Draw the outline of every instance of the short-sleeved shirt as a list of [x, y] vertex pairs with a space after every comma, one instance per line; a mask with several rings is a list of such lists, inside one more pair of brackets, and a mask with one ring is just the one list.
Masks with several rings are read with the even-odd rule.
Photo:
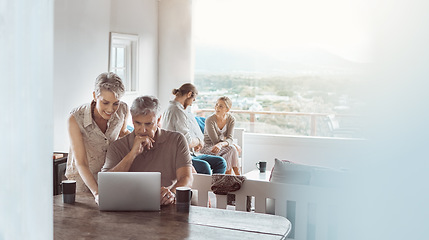
[[162, 123], [161, 125], [163, 129], [166, 129], [172, 131], [176, 131], [182, 133], [185, 137], [189, 145], [192, 139], [198, 138], [203, 144], [204, 136], [193, 114], [185, 109], [182, 104], [174, 100], [169, 102], [170, 104], [167, 109], [164, 113], [162, 119], [161, 117]]
[[[107, 129], [105, 133], [102, 132], [93, 118], [92, 115], [91, 105], [96, 103], [94, 102], [82, 105], [72, 110], [69, 114], [73, 115], [79, 127], [87, 155], [87, 158], [90, 170], [96, 180], [97, 180], [97, 175], [100, 171], [104, 163], [108, 145], [112, 142], [118, 139], [121, 130], [124, 124], [128, 111], [128, 107], [126, 103], [120, 102], [118, 109], [107, 122]], [[89, 190], [84, 183], [79, 174], [76, 165], [76, 160], [73, 153], [70, 148], [67, 163], [66, 174], [65, 174], [68, 179], [75, 179], [77, 182], [77, 192], [88, 192]]]
[[[161, 186], [168, 187], [174, 184], [177, 180], [176, 171], [182, 167], [192, 167], [191, 156], [189, 152], [187, 143], [184, 137], [181, 133], [166, 130], [158, 128], [155, 134], [153, 148], [138, 155], [132, 164], [129, 170], [131, 172], [161, 172]], [[106, 156], [106, 161], [101, 171], [107, 171], [117, 165], [131, 150], [134, 143], [135, 136], [135, 132], [134, 132], [112, 143], [109, 147]]]

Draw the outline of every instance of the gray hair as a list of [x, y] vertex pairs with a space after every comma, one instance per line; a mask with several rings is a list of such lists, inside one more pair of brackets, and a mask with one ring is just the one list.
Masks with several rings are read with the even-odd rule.
[[95, 93], [95, 97], [101, 96], [100, 95], [102, 90], [107, 90], [113, 92], [113, 93], [117, 99], [119, 99], [123, 96], [125, 92], [125, 88], [120, 77], [116, 74], [112, 72], [107, 73], [107, 72], [103, 73], [102, 73], [96, 78], [94, 91]]
[[130, 109], [130, 112], [132, 116], [144, 115], [144, 116], [149, 114], [150, 113], [154, 113], [157, 118], [161, 115], [161, 110], [160, 106], [159, 101], [156, 97], [152, 96], [140, 96], [134, 100]]

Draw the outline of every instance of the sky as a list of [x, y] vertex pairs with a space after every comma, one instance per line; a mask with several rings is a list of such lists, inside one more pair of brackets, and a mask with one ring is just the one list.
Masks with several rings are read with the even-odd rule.
[[327, 0], [323, 1], [313, 0], [303, 0], [299, 1], [291, 0], [198, 0], [194, 2], [194, 21], [193, 32], [195, 45], [208, 45], [253, 48], [259, 51], [284, 50], [291, 48], [319, 48], [352, 61], [359, 62], [370, 62], [372, 41], [371, 20], [368, 16], [371, 9], [368, 5], [366, 0], [361, 1], [339, 0]]

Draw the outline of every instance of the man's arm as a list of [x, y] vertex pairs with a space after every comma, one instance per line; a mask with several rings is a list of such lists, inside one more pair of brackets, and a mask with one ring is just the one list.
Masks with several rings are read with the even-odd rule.
[[[146, 151], [153, 147], [152, 142], [153, 144], [154, 140], [147, 136], [135, 136], [134, 142], [132, 148], [129, 153], [128, 153], [121, 159], [119, 151], [114, 145], [110, 145], [107, 152], [106, 157], [106, 161], [101, 171], [120, 172], [128, 172], [130, 168], [136, 157], [144, 151]], [[115, 165], [119, 157], [120, 161]]]
[[166, 113], [164, 117], [165, 125], [165, 129], [182, 133], [185, 137], [189, 146], [190, 150], [191, 149], [198, 146], [198, 145], [202, 144], [198, 138], [192, 138], [190, 132], [191, 131], [190, 126], [188, 126], [187, 118], [186, 114], [182, 111], [178, 110], [175, 111], [171, 110], [172, 111], [167, 114]]
[[174, 203], [175, 199], [176, 189], [178, 187], [192, 187], [193, 179], [192, 171], [192, 167], [190, 166], [186, 166], [180, 168], [176, 170], [177, 181], [170, 189], [163, 187], [161, 189], [161, 203], [162, 205], [166, 205]]
[[192, 167], [190, 166], [185, 166], [187, 167], [182, 167], [176, 170], [177, 180], [176, 184], [173, 185], [171, 189], [175, 194], [176, 190], [174, 190], [178, 187], [192, 187], [193, 179], [192, 171]]

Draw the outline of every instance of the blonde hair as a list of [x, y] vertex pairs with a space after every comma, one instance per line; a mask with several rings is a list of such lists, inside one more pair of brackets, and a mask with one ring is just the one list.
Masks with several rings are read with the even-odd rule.
[[228, 109], [229, 110], [230, 110], [232, 106], [232, 102], [231, 99], [226, 96], [223, 96], [219, 98], [218, 101], [221, 100], [224, 102]]

